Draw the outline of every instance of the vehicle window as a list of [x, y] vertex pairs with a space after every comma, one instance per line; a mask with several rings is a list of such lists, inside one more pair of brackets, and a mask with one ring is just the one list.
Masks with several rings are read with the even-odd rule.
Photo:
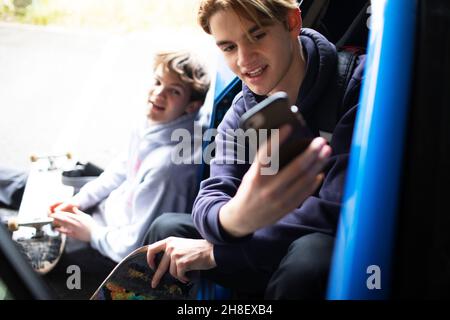
[[196, 0], [167, 0], [163, 1], [145, 0], [124, 1], [120, 0], [48, 0], [44, 1], [30, 0], [1, 0], [0, 5], [0, 69], [0, 136], [7, 138], [0, 141], [0, 164], [28, 169], [30, 154], [55, 154], [71, 152], [75, 158], [93, 162], [102, 167], [106, 166], [126, 145], [137, 114], [146, 103], [148, 85], [152, 80], [152, 54], [159, 49], [169, 49], [175, 45], [173, 38], [178, 40], [177, 46], [204, 49], [209, 38], [196, 24]]

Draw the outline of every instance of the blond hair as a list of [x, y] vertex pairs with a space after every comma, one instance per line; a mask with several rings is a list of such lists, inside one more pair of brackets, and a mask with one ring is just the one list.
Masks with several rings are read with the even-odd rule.
[[239, 16], [254, 22], [259, 26], [270, 25], [277, 21], [283, 23], [284, 23], [289, 10], [298, 8], [298, 4], [296, 0], [201, 0], [197, 18], [200, 25], [206, 33], [211, 34], [209, 21], [212, 15], [221, 10], [231, 9]]
[[210, 81], [208, 73], [205, 66], [200, 61], [193, 53], [186, 51], [162, 51], [155, 54], [153, 66], [154, 71], [161, 66], [164, 72], [171, 72], [178, 76], [179, 79], [185, 84], [191, 87], [192, 91], [190, 101], [204, 101], [205, 98], [210, 85]]

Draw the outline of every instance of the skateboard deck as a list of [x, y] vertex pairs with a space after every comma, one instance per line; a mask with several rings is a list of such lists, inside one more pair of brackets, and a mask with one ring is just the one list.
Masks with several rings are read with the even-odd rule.
[[54, 230], [52, 225], [53, 220], [48, 217], [47, 210], [52, 203], [70, 198], [73, 194], [73, 188], [63, 185], [61, 181], [61, 174], [64, 169], [71, 165], [71, 155], [61, 155], [40, 157], [32, 156], [31, 158], [32, 162], [27, 182], [17, 218], [12, 219], [8, 222], [8, 226], [13, 233], [12, 238], [18, 244], [19, 248], [29, 260], [34, 270], [41, 274], [47, 273], [53, 269], [59, 260], [64, 250], [66, 240], [66, 236]]
[[91, 300], [174, 300], [195, 299], [195, 289], [193, 284], [184, 284], [166, 273], [161, 280], [160, 284], [154, 289], [151, 288], [151, 281], [154, 273], [147, 263], [147, 245], [136, 250], [130, 254], [119, 263], [91, 297]]

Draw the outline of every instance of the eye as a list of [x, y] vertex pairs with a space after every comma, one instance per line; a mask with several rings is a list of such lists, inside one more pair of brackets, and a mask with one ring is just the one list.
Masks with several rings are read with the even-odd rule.
[[256, 41], [264, 38], [267, 34], [266, 32], [262, 32], [252, 35], [252, 38]]
[[221, 47], [221, 50], [225, 52], [230, 52], [236, 48], [236, 45], [229, 45]]
[[161, 81], [159, 79], [155, 79], [154, 82], [154, 84], [158, 86], [161, 85]]
[[179, 90], [175, 89], [170, 89], [169, 92], [171, 95], [180, 96], [181, 94], [181, 92]]

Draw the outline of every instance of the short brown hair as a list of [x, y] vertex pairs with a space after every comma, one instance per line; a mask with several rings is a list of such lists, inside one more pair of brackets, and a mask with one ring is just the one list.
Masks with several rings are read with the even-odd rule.
[[197, 18], [200, 25], [206, 33], [211, 34], [209, 21], [212, 15], [221, 10], [231, 9], [239, 15], [251, 21], [253, 21], [259, 26], [271, 24], [276, 21], [284, 23], [287, 15], [288, 10], [298, 8], [297, 0], [201, 0]]
[[206, 68], [193, 53], [186, 51], [164, 51], [156, 53], [153, 66], [154, 72], [160, 66], [162, 66], [165, 72], [171, 72], [177, 75], [182, 82], [190, 86], [192, 90], [190, 101], [204, 101], [205, 98], [210, 85], [210, 79]]

